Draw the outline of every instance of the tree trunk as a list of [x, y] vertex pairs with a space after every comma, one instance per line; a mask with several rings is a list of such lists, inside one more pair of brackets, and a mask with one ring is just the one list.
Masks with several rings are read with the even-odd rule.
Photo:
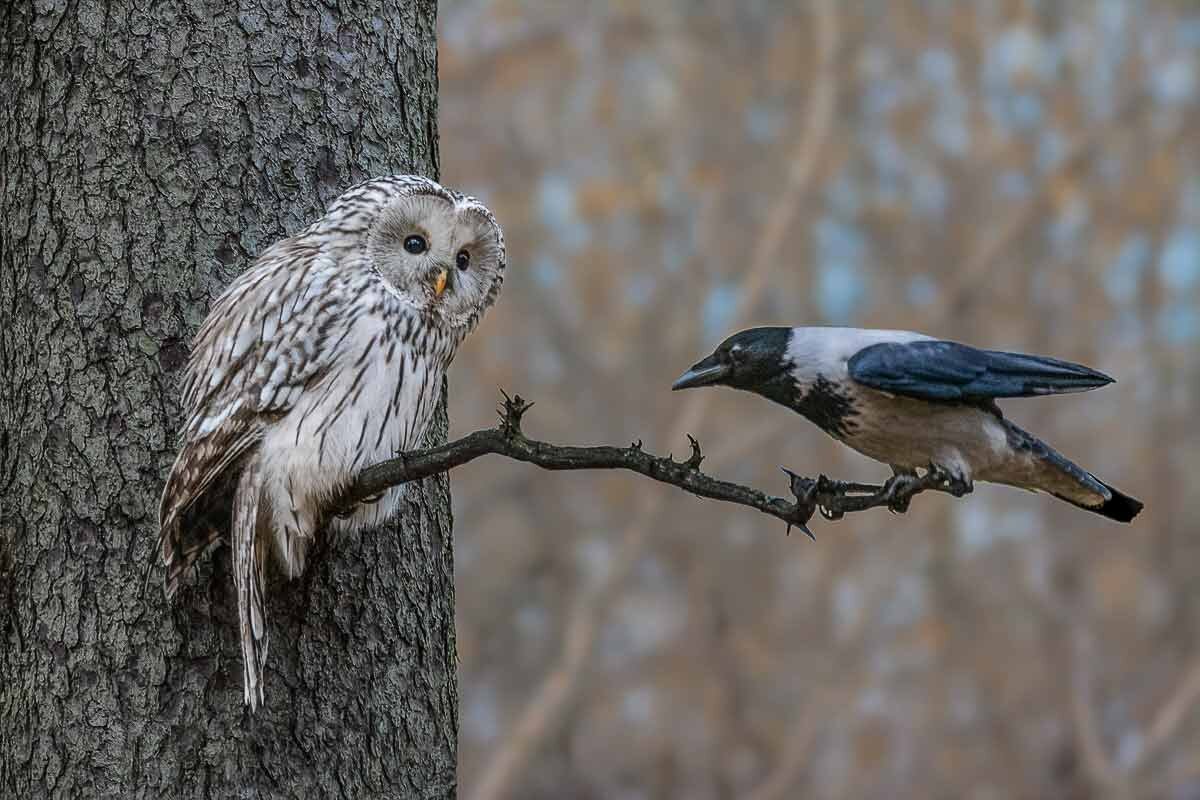
[[[268, 244], [314, 220], [333, 197], [361, 178], [393, 172], [436, 173], [436, 58], [434, 1], [240, 0], [236, 13], [221, 1], [9, 0], [0, 11], [0, 500], [0, 797], [134, 797], [441, 797], [454, 795], [457, 722], [451, 536], [447, 483], [430, 479], [412, 494], [403, 521], [384, 531], [327, 545], [302, 581], [272, 584], [265, 709], [253, 716], [243, 708], [237, 624], [227, 547], [218, 548], [171, 605], [164, 602], [157, 562], [143, 596], [145, 568], [156, 559], [157, 501], [176, 447], [178, 378], [193, 334], [214, 296]], [[444, 401], [434, 437], [445, 437]]]

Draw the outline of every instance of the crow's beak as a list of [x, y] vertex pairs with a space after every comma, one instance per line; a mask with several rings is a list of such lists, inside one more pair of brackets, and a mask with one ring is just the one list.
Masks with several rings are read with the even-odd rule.
[[440, 298], [444, 291], [447, 285], [449, 272], [446, 267], [441, 267], [435, 278], [434, 285], [435, 297]]
[[672, 390], [678, 390], [718, 384], [729, 374], [729, 368], [721, 363], [716, 356], [712, 355], [698, 362], [677, 379], [672, 386]]

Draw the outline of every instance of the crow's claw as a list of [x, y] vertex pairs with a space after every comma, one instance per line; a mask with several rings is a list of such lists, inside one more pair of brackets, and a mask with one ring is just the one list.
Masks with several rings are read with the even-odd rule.
[[929, 472], [939, 484], [945, 487], [947, 491], [955, 497], [962, 497], [973, 491], [973, 482], [939, 465], [930, 465]]
[[818, 509], [823, 517], [827, 520], [832, 521], [837, 521], [842, 519], [845, 515], [844, 511], [830, 509], [825, 506], [818, 506]]
[[891, 512], [898, 514], [904, 513], [908, 510], [913, 488], [919, 479], [915, 475], [899, 472], [885, 482], [883, 495], [887, 502], [887, 506]]
[[817, 492], [823, 494], [836, 493], [840, 490], [839, 482], [829, 478], [823, 474], [817, 477], [816, 486]]

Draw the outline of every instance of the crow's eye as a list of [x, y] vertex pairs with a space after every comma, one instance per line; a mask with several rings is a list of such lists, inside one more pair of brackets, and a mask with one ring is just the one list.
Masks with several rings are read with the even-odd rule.
[[466, 270], [470, 263], [470, 253], [464, 249], [459, 251], [456, 256], [456, 265], [461, 270]]
[[424, 253], [428, 248], [426, 240], [422, 236], [416, 235], [409, 235], [403, 242], [404, 249], [410, 254], [417, 255]]
[[742, 359], [743, 353], [740, 345], [736, 345], [729, 350], [729, 358], [732, 363], [739, 363]]

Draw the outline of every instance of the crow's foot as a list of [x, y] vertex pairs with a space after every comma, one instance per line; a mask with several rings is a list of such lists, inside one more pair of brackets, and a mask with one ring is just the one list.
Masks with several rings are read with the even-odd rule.
[[929, 472], [940, 486], [944, 486], [949, 493], [956, 497], [962, 497], [973, 491], [973, 481], [969, 478], [938, 464], [930, 464]]

